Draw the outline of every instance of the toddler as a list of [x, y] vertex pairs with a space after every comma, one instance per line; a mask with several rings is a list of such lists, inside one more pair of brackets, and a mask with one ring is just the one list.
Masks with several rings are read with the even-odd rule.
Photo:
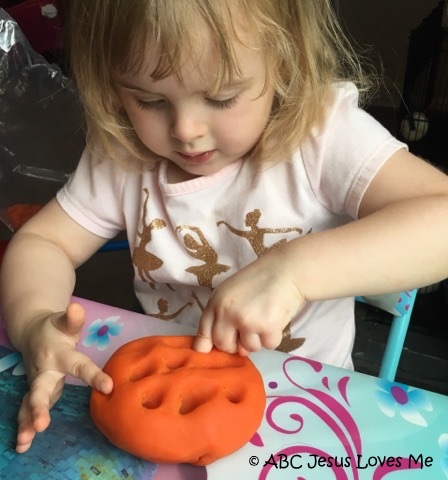
[[448, 181], [445, 175], [414, 155], [359, 106], [359, 97], [367, 92], [368, 83], [336, 20], [329, 0], [79, 0], [65, 2], [70, 66], [85, 109], [87, 128], [87, 147], [74, 174], [56, 196], [14, 235], [4, 259], [2, 270], [2, 305], [10, 339], [23, 355], [30, 387], [20, 408], [17, 452], [27, 451], [35, 435], [49, 426], [49, 410], [60, 396], [67, 373], [79, 378], [94, 388], [109, 394], [113, 387], [111, 378], [75, 349], [85, 317], [81, 306], [71, 302], [76, 269], [122, 229], [127, 232], [135, 273], [135, 292], [146, 314], [197, 327], [196, 350], [208, 353], [213, 346], [225, 351], [245, 355], [263, 348], [278, 349], [346, 368], [352, 368], [351, 352], [354, 339], [353, 297], [398, 291], [436, 282], [448, 276]]

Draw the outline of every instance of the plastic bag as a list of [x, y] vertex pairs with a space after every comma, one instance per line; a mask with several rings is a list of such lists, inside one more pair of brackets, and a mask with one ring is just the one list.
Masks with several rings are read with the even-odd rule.
[[84, 121], [82, 111], [75, 87], [70, 79], [64, 75], [59, 66], [47, 62], [44, 57], [34, 51], [18, 25], [4, 10], [0, 8], [0, 219], [13, 231], [20, 225], [14, 224], [9, 214], [11, 207], [22, 206], [31, 213], [52, 198], [75, 168], [85, 144]]

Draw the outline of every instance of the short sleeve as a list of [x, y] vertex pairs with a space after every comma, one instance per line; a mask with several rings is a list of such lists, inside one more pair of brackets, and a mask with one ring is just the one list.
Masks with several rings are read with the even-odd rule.
[[56, 195], [58, 202], [66, 213], [85, 229], [103, 238], [112, 238], [125, 228], [125, 222], [123, 212], [123, 183], [127, 174], [121, 167], [111, 160], [105, 159], [99, 162], [86, 148], [75, 171], [64, 186]]
[[389, 131], [370, 115], [358, 106], [359, 95], [355, 85], [348, 83], [340, 83], [335, 86], [335, 93], [333, 103], [321, 125], [313, 130], [311, 137], [302, 148], [302, 156], [310, 184], [318, 201], [332, 212], [357, 218], [360, 203], [367, 188], [379, 170], [390, 157], [398, 150], [407, 146], [392, 136]]

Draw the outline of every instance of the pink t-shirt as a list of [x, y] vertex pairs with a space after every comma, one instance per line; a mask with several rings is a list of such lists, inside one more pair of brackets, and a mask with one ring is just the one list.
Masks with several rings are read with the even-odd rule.
[[[135, 290], [145, 312], [154, 317], [196, 327], [202, 311], [213, 289], [222, 281], [278, 244], [304, 235], [342, 225], [356, 218], [364, 192], [379, 169], [394, 152], [406, 146], [394, 138], [374, 119], [358, 107], [358, 92], [351, 83], [335, 84], [335, 100], [322, 126], [313, 131], [312, 137], [286, 161], [267, 166], [260, 172], [250, 162], [241, 161], [231, 164], [215, 174], [175, 184], [168, 184], [166, 175], [167, 163], [163, 160], [156, 169], [137, 173], [125, 170], [113, 161], [98, 162], [86, 150], [75, 173], [57, 196], [62, 208], [80, 225], [99, 236], [111, 238], [123, 229], [127, 231], [135, 273]], [[284, 333], [283, 350], [337, 366], [352, 368], [351, 351], [355, 337], [353, 298], [307, 303]]]

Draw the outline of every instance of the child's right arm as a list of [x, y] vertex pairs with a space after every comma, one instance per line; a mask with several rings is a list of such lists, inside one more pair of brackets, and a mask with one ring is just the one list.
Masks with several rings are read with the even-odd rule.
[[4, 320], [10, 339], [23, 356], [30, 390], [25, 397], [19, 412], [19, 426], [17, 444], [17, 452], [24, 452], [29, 448], [36, 433], [46, 429], [50, 421], [49, 410], [61, 395], [65, 377], [69, 374], [106, 393], [112, 390], [112, 380], [86, 356], [74, 351], [85, 319], [85, 312], [81, 306], [70, 302], [75, 282], [75, 269], [85, 261], [105, 243], [105, 239], [88, 232], [71, 219], [54, 199], [39, 212], [13, 236], [3, 260], [0, 279], [1, 297]]

